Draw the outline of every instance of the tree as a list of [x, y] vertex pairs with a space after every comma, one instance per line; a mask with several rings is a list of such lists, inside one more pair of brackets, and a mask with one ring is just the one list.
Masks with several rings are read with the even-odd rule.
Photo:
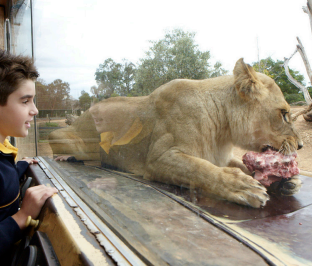
[[220, 62], [216, 62], [214, 66], [214, 68], [211, 72], [210, 76], [211, 78], [215, 77], [222, 76], [228, 73], [228, 71], [223, 68], [222, 69], [222, 64]]
[[[261, 72], [271, 77], [281, 89], [284, 95], [286, 100], [290, 103], [296, 102], [304, 100], [302, 93], [298, 93], [301, 91], [297, 87], [290, 82], [284, 70], [283, 65], [283, 61], [279, 60], [274, 61], [270, 56], [268, 58], [260, 60], [260, 64], [257, 62], [253, 63], [253, 67], [256, 71]], [[297, 71], [290, 69], [289, 70], [291, 74], [298, 83], [304, 84], [304, 76]], [[260, 71], [259, 69], [260, 66]]]
[[107, 98], [112, 95], [116, 95], [125, 96], [130, 95], [133, 88], [134, 79], [134, 75], [136, 70], [136, 68], [134, 64], [124, 59], [122, 63], [116, 63], [113, 59], [109, 58], [104, 61], [103, 65], [101, 63], [95, 73], [95, 80], [97, 81], [98, 87], [92, 87], [91, 92], [99, 98]]
[[46, 109], [46, 107], [49, 102], [49, 96], [47, 90], [47, 85], [43, 79], [38, 79], [36, 82], [36, 103], [37, 107], [39, 110]]
[[164, 38], [158, 41], [151, 41], [152, 45], [146, 53], [146, 57], [140, 60], [141, 63], [138, 68], [135, 78], [135, 90], [137, 95], [147, 95], [161, 85], [171, 80], [178, 78], [199, 79], [203, 79], [224, 74], [228, 72], [221, 68], [221, 64], [219, 62], [215, 65], [215, 69], [211, 69], [209, 63], [210, 55], [209, 51], [201, 52], [195, 42], [195, 33], [191, 32], [185, 32], [180, 29], [176, 29], [171, 32], [166, 33]]
[[106, 59], [103, 64], [100, 64], [95, 73], [95, 78], [98, 85], [91, 88], [91, 93], [98, 99], [106, 98], [114, 96], [132, 96], [147, 95], [163, 84], [171, 80], [179, 78], [202, 79], [223, 75], [228, 72], [222, 68], [221, 62], [217, 62], [214, 67], [210, 67], [209, 61], [210, 57], [209, 51], [204, 52], [200, 51], [197, 44], [195, 44], [195, 33], [185, 32], [179, 29], [176, 29], [171, 32], [166, 33], [164, 39], [157, 41], [151, 41], [152, 45], [146, 53], [146, 57], [140, 60], [140, 64], [138, 68], [132, 63], [124, 59], [120, 64], [110, 58]]
[[120, 87], [121, 83], [122, 76], [121, 69], [121, 64], [114, 62], [114, 60], [110, 58], [105, 60], [103, 64], [100, 64], [95, 74], [95, 78], [98, 84], [98, 88], [101, 94], [110, 96], [112, 94]]
[[50, 96], [51, 108], [53, 110], [57, 108], [61, 109], [65, 107], [65, 102], [68, 98], [69, 99], [70, 88], [69, 83], [65, 82], [64, 83], [61, 79], [57, 79], [52, 82], [53, 83], [48, 84], [47, 89]]
[[97, 98], [99, 98], [100, 94], [100, 91], [98, 87], [96, 86], [92, 86], [90, 89], [91, 93]]
[[72, 96], [70, 96], [67, 100], [67, 104], [65, 105], [71, 108], [71, 113], [74, 115], [76, 115], [76, 113], [79, 108], [79, 101]]
[[40, 79], [36, 82], [37, 94], [37, 103], [38, 109], [45, 109], [52, 110], [53, 114], [53, 110], [60, 109], [67, 109], [67, 100], [69, 99], [70, 87], [69, 83], [65, 82], [64, 83], [61, 79], [57, 79], [52, 82], [48, 84], [46, 84], [44, 80]]
[[79, 98], [79, 104], [80, 106], [84, 111], [90, 108], [92, 100], [92, 97], [88, 94], [90, 93], [88, 93], [83, 90], [81, 93], [81, 96]]
[[123, 91], [122, 89], [121, 95], [130, 96], [132, 95], [132, 91], [134, 86], [134, 78], [136, 71], [136, 66], [132, 62], [128, 62], [128, 61], [124, 59], [123, 62], [124, 63], [122, 67], [123, 67], [122, 69], [123, 87], [122, 85]]
[[[285, 69], [285, 72], [290, 82], [300, 89], [304, 96], [305, 101], [310, 105], [303, 114], [306, 121], [312, 122], [312, 110], [311, 112], [312, 105], [312, 101], [311, 96], [307, 88], [301, 84], [297, 82], [295, 78], [292, 75], [289, 70], [288, 64], [292, 57], [293, 57], [298, 51], [301, 56], [304, 64], [311, 83], [312, 83], [312, 72], [311, 67], [304, 48], [301, 41], [300, 40], [298, 36], [297, 38], [298, 44], [294, 53], [288, 58], [285, 57], [284, 63], [283, 65]], [[308, 14], [309, 17], [311, 30], [312, 30], [312, 0], [308, 0], [307, 2], [307, 6], [303, 6], [303, 11]], [[298, 117], [299, 113], [294, 116], [294, 117]]]

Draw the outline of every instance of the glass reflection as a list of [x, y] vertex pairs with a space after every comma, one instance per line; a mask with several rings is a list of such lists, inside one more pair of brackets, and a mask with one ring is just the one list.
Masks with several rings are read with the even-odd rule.
[[[16, 0], [12, 2], [12, 6], [9, 18], [10, 19], [11, 39], [11, 43], [10, 52], [14, 54], [22, 54], [31, 57], [33, 56], [32, 29], [32, 20], [31, 1], [20, 1]], [[19, 148], [18, 159], [19, 160], [24, 157], [29, 156], [36, 156], [36, 136], [35, 127], [36, 125], [33, 121], [29, 130], [29, 135], [25, 138], [15, 138], [15, 145]]]
[[[231, 193], [246, 189], [231, 187], [242, 174], [238, 167], [244, 170], [244, 166], [236, 160], [230, 161], [232, 144], [225, 141], [232, 136], [230, 131], [224, 138], [223, 132], [229, 129], [225, 114], [220, 112], [230, 105], [228, 92], [220, 98], [210, 97], [213, 92], [201, 92], [201, 81], [190, 82], [185, 79], [201, 80], [231, 74], [237, 60], [251, 50], [252, 31], [245, 28], [257, 21], [255, 12], [245, 12], [239, 17], [237, 7], [233, 1], [227, 1], [227, 10], [217, 1], [207, 3], [209, 8], [198, 8], [203, 4], [183, 6], [179, 1], [158, 2], [152, 7], [138, 2], [72, 1], [35, 1], [35, 22], [36, 61], [42, 77], [37, 81], [37, 99], [39, 110], [39, 155], [50, 157], [48, 161], [63, 174], [72, 188], [87, 202], [105, 215], [117, 220], [116, 227], [131, 229], [119, 233], [135, 246], [136, 238], [145, 247], [145, 240], [151, 240], [150, 250], [162, 249], [163, 239], [167, 229], [179, 231], [176, 235], [169, 232], [165, 247], [170, 247], [178, 235], [192, 240], [196, 245], [195, 251], [189, 252], [191, 259], [205, 261], [207, 240], [201, 233], [207, 231], [195, 230], [199, 216], [213, 215], [230, 223], [248, 219], [261, 218], [288, 213], [310, 204], [310, 199], [293, 198], [286, 200], [280, 195], [273, 195], [265, 208], [251, 208], [223, 200]], [[182, 220], [176, 218], [171, 227], [167, 227], [169, 219], [187, 211], [182, 207], [173, 207], [172, 198], [197, 213], [197, 218]], [[225, 54], [231, 62], [231, 67], [225, 67], [205, 48], [210, 41], [215, 51], [220, 49], [219, 56]], [[231, 175], [232, 179], [208, 184], [202, 176], [218, 178]], [[262, 65], [254, 59], [248, 59], [254, 66], [241, 65], [252, 72]], [[230, 46], [235, 44], [230, 40], [239, 40], [237, 57], [233, 58]], [[227, 77], [221, 82], [227, 89], [234, 88], [232, 77]], [[207, 10], [219, 14], [217, 20], [208, 22]], [[255, 107], [251, 106], [236, 124], [240, 125]], [[211, 188], [212, 194], [218, 189], [223, 199], [202, 192]], [[177, 259], [174, 252], [164, 247], [164, 254]], [[260, 62], [268, 64], [279, 64], [269, 57]], [[264, 188], [258, 198], [267, 200]], [[211, 83], [212, 91], [217, 87], [215, 78]], [[251, 141], [244, 135], [241, 139], [249, 145]], [[224, 165], [229, 165], [225, 172], [218, 172]], [[249, 21], [254, 22], [246, 24], [248, 14], [253, 14]], [[226, 189], [217, 188], [219, 182], [223, 184]], [[90, 165], [102, 167], [101, 169], [85, 167]], [[192, 237], [185, 232], [191, 227]], [[115, 174], [106, 169], [119, 170]], [[210, 161], [209, 167], [200, 167]], [[190, 14], [195, 14], [195, 18], [190, 20]], [[231, 115], [233, 111], [228, 109], [227, 115]], [[265, 24], [262, 15], [259, 20]], [[224, 140], [224, 146], [217, 146]], [[181, 248], [180, 242], [175, 251]], [[257, 194], [253, 190], [249, 195]], [[182, 245], [189, 239], [183, 239]], [[225, 123], [218, 127], [220, 121]], [[305, 193], [310, 189], [306, 186]], [[226, 22], [223, 27], [221, 21]]]

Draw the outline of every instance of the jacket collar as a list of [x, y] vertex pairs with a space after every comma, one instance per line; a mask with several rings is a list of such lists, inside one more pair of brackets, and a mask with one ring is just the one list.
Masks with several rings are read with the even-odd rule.
[[0, 143], [0, 152], [2, 152], [4, 154], [11, 154], [14, 158], [15, 159], [17, 155], [18, 149], [16, 147], [12, 146], [8, 140], [9, 139], [5, 139], [4, 143]]

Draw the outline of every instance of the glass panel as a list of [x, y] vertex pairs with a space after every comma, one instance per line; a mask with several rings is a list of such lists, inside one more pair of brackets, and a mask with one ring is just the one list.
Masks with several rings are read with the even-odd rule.
[[[162, 185], [161, 190], [152, 183], [147, 183], [137, 177], [129, 176], [111, 171], [90, 167], [80, 164], [71, 164], [47, 159], [46, 161], [70, 186], [96, 213], [100, 219], [106, 222], [113, 231], [131, 245], [133, 250], [147, 261], [147, 265], [207, 265], [207, 261], [214, 261], [213, 265], [264, 265], [261, 257], [237, 241], [233, 241], [232, 237], [208, 222], [203, 217], [211, 219], [210, 213], [205, 213], [205, 206], [217, 213], [221, 202], [205, 202], [205, 198], [199, 198], [202, 209], [189, 205], [182, 197], [188, 196], [185, 188]], [[226, 210], [233, 209], [233, 220], [239, 220], [243, 217], [247, 219], [258, 214], [259, 210], [248, 215], [242, 206], [235, 204], [228, 205], [223, 202]], [[167, 190], [180, 196], [173, 200], [174, 194], [167, 193]], [[221, 217], [225, 214], [218, 213]], [[215, 223], [220, 222], [216, 218]]]
[[[12, 0], [12, 6], [10, 14], [11, 32], [11, 53], [27, 55], [27, 56], [32, 57], [33, 53], [32, 48], [32, 33], [31, 0]], [[26, 138], [15, 138], [15, 145], [19, 148], [18, 159], [28, 156], [36, 156], [35, 126], [33, 121], [31, 127], [28, 132], [30, 132]]]
[[[276, 82], [283, 70], [277, 58], [272, 61], [270, 47], [282, 39], [272, 35], [271, 24], [263, 17], [275, 17], [277, 9], [267, 9], [267, 4], [250, 5], [251, 1], [241, 1], [247, 10], [238, 8], [236, 1], [207, 1], [207, 7], [202, 7], [204, 1], [196, 1], [190, 5], [185, 5], [179, 1], [159, 1], [154, 3], [135, 1], [56, 0], [34, 2], [34, 39], [36, 64], [41, 75], [36, 84], [37, 92], [38, 153], [58, 171], [75, 191], [94, 209], [110, 218], [118, 233], [141, 254], [146, 246], [153, 256], [173, 264], [180, 264], [174, 259], [189, 260], [189, 265], [193, 265], [196, 258], [204, 263], [208, 255], [205, 249], [199, 249], [186, 258], [172, 236], [166, 243], [157, 237], [167, 234], [166, 219], [175, 219], [170, 228], [180, 229], [189, 236], [190, 245], [200, 247], [206, 245], [201, 233], [205, 226], [195, 232], [198, 217], [191, 212], [189, 223], [192, 230], [188, 231], [176, 219], [182, 207], [169, 199], [181, 197], [188, 207], [198, 213], [202, 211], [226, 220], [231, 224], [243, 219], [261, 218], [293, 212], [300, 204], [296, 200], [279, 208], [280, 195], [270, 202], [264, 212], [261, 208], [252, 209], [219, 198], [226, 198], [244, 204], [244, 200], [258, 207], [268, 199], [256, 181], [233, 166], [237, 166], [247, 173], [247, 168], [236, 160], [230, 160], [233, 152], [240, 161], [246, 150], [233, 149], [233, 145], [256, 150], [252, 145], [261, 139], [275, 134], [261, 133], [260, 125], [272, 126], [273, 131], [290, 124], [289, 109], [280, 93], [266, 99], [269, 103], [258, 105], [260, 112], [254, 112], [259, 99], [276, 90], [270, 89], [248, 98], [249, 94], [264, 86], [272, 87], [273, 81], [263, 81], [264, 75], [257, 79], [254, 69], [267, 73], [271, 63], [279, 69]], [[259, 33], [265, 41], [265, 51], [262, 62], [258, 57], [259, 49], [256, 44]], [[170, 210], [162, 220], [165, 225], [158, 226], [156, 220], [166, 211], [155, 208], [159, 200]], [[227, 74], [231, 75], [237, 61], [236, 72], [239, 78], [231, 76], [219, 77]], [[253, 113], [257, 122], [248, 124], [248, 117]], [[246, 66], [239, 58], [246, 55], [246, 62], [255, 68]], [[288, 55], [288, 50], [278, 54], [279, 59]], [[279, 98], [277, 107], [273, 109], [275, 97]], [[284, 41], [274, 51], [281, 52]], [[270, 120], [271, 116], [261, 117], [262, 113], [276, 116]], [[128, 226], [130, 232], [122, 233], [123, 228]], [[276, 112], [282, 108], [288, 109], [282, 114]], [[238, 130], [239, 126], [249, 129], [243, 132]], [[257, 22], [257, 27], [244, 28]], [[287, 13], [295, 10], [287, 5]], [[240, 201], [245, 190], [247, 196]], [[256, 101], [246, 103], [246, 98]], [[265, 29], [264, 35], [258, 28]], [[295, 90], [296, 98], [301, 96]], [[236, 109], [238, 116], [232, 114]], [[257, 125], [254, 130], [250, 125]], [[234, 181], [241, 178], [241, 183]], [[214, 78], [209, 81], [198, 81]]]
[[11, 49], [14, 54], [20, 54], [27, 55], [31, 57], [33, 52], [32, 49], [32, 33], [31, 10], [31, 0], [13, 0], [12, 3], [11, 15], [12, 35]]

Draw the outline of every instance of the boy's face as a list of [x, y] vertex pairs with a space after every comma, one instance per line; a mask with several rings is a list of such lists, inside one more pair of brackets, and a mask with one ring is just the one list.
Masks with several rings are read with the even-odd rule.
[[24, 137], [28, 135], [28, 130], [30, 127], [30, 123], [33, 119], [33, 117], [39, 113], [34, 103], [35, 91], [35, 85], [34, 81], [30, 80], [26, 80], [20, 84], [18, 89], [8, 96], [7, 103], [5, 106], [0, 106], [0, 141], [2, 144], [7, 136]]

